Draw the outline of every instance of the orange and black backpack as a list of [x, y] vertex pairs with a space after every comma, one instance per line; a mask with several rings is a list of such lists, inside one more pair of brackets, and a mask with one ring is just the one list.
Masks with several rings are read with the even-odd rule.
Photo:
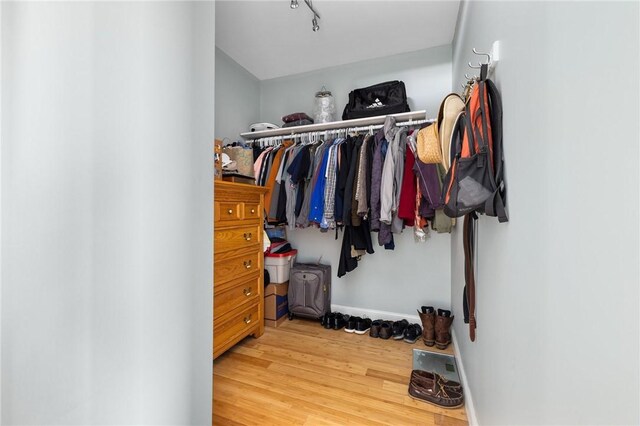
[[502, 140], [502, 107], [500, 95], [494, 83], [486, 78], [487, 70], [486, 65], [482, 65], [481, 78], [473, 87], [469, 101], [454, 126], [451, 143], [455, 154], [444, 180], [442, 198], [445, 214], [452, 218], [464, 216], [463, 227], [463, 242], [465, 261], [465, 285], [463, 298], [464, 322], [469, 324], [470, 340], [475, 341], [476, 320], [475, 315], [475, 298], [476, 290], [474, 261], [475, 255], [475, 222], [479, 213], [497, 217], [500, 222], [508, 222], [508, 217], [505, 207], [506, 195], [503, 177], [504, 162]]
[[480, 79], [473, 87], [469, 101], [454, 126], [451, 143], [454, 147], [455, 155], [443, 183], [442, 199], [445, 215], [454, 218], [473, 212], [483, 213], [498, 218], [500, 222], [508, 221], [505, 205], [505, 185], [503, 179], [502, 114], [501, 98], [494, 83], [489, 79]]

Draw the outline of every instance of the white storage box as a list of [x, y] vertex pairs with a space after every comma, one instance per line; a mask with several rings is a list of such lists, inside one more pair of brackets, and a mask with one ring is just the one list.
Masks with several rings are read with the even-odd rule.
[[297, 251], [294, 249], [287, 252], [281, 253], [266, 253], [264, 260], [265, 269], [269, 272], [271, 283], [278, 284], [287, 282], [289, 279], [290, 269], [295, 262]]

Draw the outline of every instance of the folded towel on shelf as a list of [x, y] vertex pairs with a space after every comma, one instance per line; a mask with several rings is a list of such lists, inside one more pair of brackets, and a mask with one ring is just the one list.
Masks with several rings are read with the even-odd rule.
[[298, 113], [293, 113], [282, 117], [282, 122], [287, 123], [294, 122], [302, 120], [308, 120], [312, 122], [310, 123], [313, 123], [313, 119], [303, 112], [296, 112]]

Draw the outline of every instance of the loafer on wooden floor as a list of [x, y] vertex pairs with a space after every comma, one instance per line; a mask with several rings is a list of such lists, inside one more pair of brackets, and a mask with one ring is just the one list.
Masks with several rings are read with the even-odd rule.
[[409, 386], [409, 394], [412, 398], [420, 400], [445, 408], [457, 408], [462, 406], [464, 400], [462, 390], [458, 390], [454, 387], [447, 386], [444, 381], [440, 380], [441, 376], [434, 374], [434, 379], [430, 380], [423, 377], [419, 380], [411, 379]]
[[370, 337], [377, 338], [379, 337], [379, 333], [381, 324], [382, 324], [383, 320], [379, 319], [372, 321], [372, 323], [370, 329]]
[[433, 380], [437, 381], [445, 386], [445, 388], [450, 388], [463, 394], [462, 384], [452, 380], [448, 380], [442, 376], [436, 373], [422, 370], [413, 370], [411, 374], [411, 380], [424, 386], [431, 386]]
[[383, 321], [380, 326], [379, 335], [380, 338], [384, 339], [388, 339], [393, 335], [392, 324], [390, 321]]

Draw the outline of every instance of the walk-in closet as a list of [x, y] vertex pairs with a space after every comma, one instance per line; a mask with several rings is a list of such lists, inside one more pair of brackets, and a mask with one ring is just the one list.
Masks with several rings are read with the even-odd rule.
[[[414, 132], [436, 120], [440, 103], [452, 88], [452, 41], [460, 4], [456, 3], [313, 2], [310, 7], [304, 2], [274, 2], [222, 2], [217, 4], [216, 91], [216, 137], [225, 147], [241, 140], [258, 153], [254, 156], [256, 185], [266, 185], [268, 177], [258, 169], [263, 162], [262, 152], [296, 144], [306, 149], [321, 139], [340, 141], [384, 131], [385, 113], [371, 114], [362, 119], [340, 120], [350, 91], [396, 79], [404, 84], [409, 112], [394, 115], [393, 131]], [[245, 338], [222, 355], [218, 349], [227, 330], [232, 322], [250, 320], [214, 302], [214, 340], [214, 423], [222, 423], [233, 418], [236, 406], [224, 404], [225, 399], [241, 390], [246, 399], [269, 404], [291, 395], [292, 403], [305, 409], [274, 408], [270, 414], [246, 408], [251, 415], [261, 415], [269, 423], [280, 417], [288, 423], [303, 423], [329, 416], [333, 422], [352, 420], [366, 423], [375, 419], [390, 423], [438, 417], [463, 424], [467, 419], [464, 408], [445, 409], [410, 399], [407, 391], [415, 349], [426, 349], [419, 331], [419, 343], [408, 344], [401, 339], [372, 339], [366, 324], [362, 334], [344, 332], [347, 324], [327, 330], [318, 320], [296, 317], [263, 329], [263, 335], [249, 324], [246, 333], [260, 338]], [[385, 224], [365, 221], [366, 229], [341, 224], [343, 201], [339, 200], [326, 226], [310, 224], [304, 206], [301, 214], [278, 218], [269, 202], [279, 195], [277, 189], [266, 189], [264, 210], [268, 225], [281, 224], [289, 244], [297, 251], [295, 262], [330, 264], [330, 311], [341, 315], [397, 323], [422, 324], [417, 314], [423, 305], [451, 311], [451, 219], [444, 219], [450, 227], [440, 232], [427, 226], [420, 242], [411, 225], [388, 235], [381, 245]], [[300, 112], [313, 117], [318, 93], [330, 98], [331, 119], [283, 127], [281, 117]], [[230, 285], [231, 275], [221, 262], [215, 261], [216, 295], [226, 299], [232, 285], [249, 288], [242, 280]], [[352, 233], [370, 240], [357, 260], [346, 253], [355, 242], [344, 238]], [[384, 24], [383, 16], [406, 21], [404, 30], [377, 31], [373, 28]], [[441, 351], [457, 375], [452, 345]], [[342, 405], [329, 413], [315, 398]], [[340, 161], [345, 162], [352, 149], [345, 141]], [[247, 377], [239, 376], [243, 361], [259, 363], [247, 367]], [[260, 131], [260, 123], [271, 123], [280, 129]], [[290, 28], [265, 36], [264, 30], [275, 27]], [[306, 185], [307, 198], [315, 198], [313, 185]], [[415, 192], [408, 203], [412, 222]], [[292, 297], [292, 280], [288, 280], [288, 298]], [[220, 204], [221, 215], [227, 215], [225, 204]], [[349, 167], [342, 166], [344, 178], [349, 174]], [[404, 147], [398, 161], [405, 163]], [[234, 34], [239, 27], [245, 27], [243, 34]], [[318, 223], [326, 210], [313, 218]], [[230, 254], [226, 251], [219, 253], [226, 260]], [[360, 141], [365, 151], [368, 138]], [[260, 16], [270, 18], [254, 22]]]
[[640, 425], [640, 404], [640, 12], [640, 1], [333, 0], [89, 1], [73, 2], [0, 1], [0, 424], [5, 425], [592, 425]]
[[[214, 424], [236, 419], [249, 424], [253, 415], [267, 423], [307, 424], [332, 423], [436, 424], [499, 423], [513, 418], [516, 422], [563, 422], [578, 418], [548, 410], [525, 415], [529, 400], [505, 408], [492, 393], [519, 392], [515, 377], [521, 374], [538, 384], [540, 372], [514, 372], [541, 363], [548, 331], [529, 330], [538, 337], [530, 344], [515, 343], [528, 338], [513, 324], [531, 321], [546, 329], [560, 326], [549, 317], [541, 318], [530, 302], [545, 300], [534, 288], [560, 293], [567, 285], [552, 287], [560, 276], [550, 276], [544, 285], [534, 272], [536, 261], [524, 252], [553, 250], [535, 245], [553, 234], [540, 225], [526, 237], [518, 231], [524, 220], [532, 224], [526, 197], [545, 174], [532, 170], [536, 149], [523, 141], [546, 132], [534, 124], [541, 119], [521, 117], [525, 110], [540, 118], [534, 98], [545, 111], [555, 108], [540, 99], [553, 88], [576, 83], [559, 79], [577, 53], [567, 46], [584, 43], [558, 27], [540, 31], [541, 22], [568, 21], [579, 28], [595, 18], [600, 9], [619, 18], [620, 10], [602, 5], [523, 3], [518, 5], [490, 2], [218, 2], [216, 12], [216, 137], [225, 150], [253, 150], [255, 163], [249, 174], [258, 186], [266, 186], [264, 217], [267, 228], [279, 224], [287, 244], [297, 252], [291, 263], [331, 265], [330, 310], [346, 320], [331, 318], [329, 324], [282, 312], [280, 322], [271, 318], [261, 333], [249, 331], [236, 339], [238, 343], [214, 360]], [[469, 105], [469, 83], [489, 78], [503, 103], [498, 111], [493, 97], [486, 103], [505, 123], [492, 122], [494, 135], [504, 136], [503, 151], [496, 160], [505, 168], [501, 193], [507, 204], [502, 214], [486, 214], [468, 226], [461, 214], [451, 227], [437, 229], [435, 220], [420, 237], [406, 219], [402, 231], [383, 236], [371, 203], [366, 230], [354, 237], [368, 236], [362, 244], [344, 238], [352, 229], [340, 225], [342, 200], [326, 205], [331, 167], [332, 156], [352, 137], [365, 149], [369, 136], [389, 137], [384, 114], [350, 122], [345, 109], [354, 90], [390, 81], [404, 82], [409, 112], [395, 115], [394, 124], [415, 144], [428, 125], [436, 121], [440, 132], [445, 98], [454, 92]], [[411, 390], [421, 357], [450, 356], [451, 381], [461, 381], [463, 407], [450, 408], [456, 392], [449, 385], [447, 397], [434, 404], [417, 399]], [[425, 307], [449, 310], [453, 318], [453, 343], [442, 351], [425, 343]], [[402, 320], [423, 326], [419, 341], [372, 338], [368, 324], [383, 319], [393, 326]], [[307, 211], [297, 190], [315, 198], [321, 180], [325, 211], [315, 216]], [[306, 187], [297, 167], [309, 145], [312, 153], [307, 160], [323, 177], [311, 176]], [[356, 335], [346, 322], [348, 317], [363, 319], [365, 335]], [[283, 157], [274, 187], [269, 187], [269, 165]], [[285, 301], [286, 288], [280, 292], [266, 289], [266, 300]], [[331, 120], [317, 115], [322, 99], [329, 104]], [[222, 309], [213, 317], [226, 324], [230, 316]], [[562, 37], [566, 43], [561, 47], [543, 37]], [[413, 156], [406, 142], [399, 161]], [[604, 46], [601, 35], [589, 34], [591, 42]], [[313, 149], [330, 141], [324, 157]], [[453, 162], [455, 147], [447, 146], [446, 157]], [[361, 248], [355, 261], [344, 253]], [[293, 276], [288, 276], [288, 297], [292, 297]], [[469, 289], [469, 270], [478, 285]], [[514, 351], [520, 355], [509, 361], [503, 355]], [[549, 124], [568, 111], [559, 109]], [[275, 202], [279, 192], [286, 202]], [[541, 66], [547, 62], [557, 73]]]

